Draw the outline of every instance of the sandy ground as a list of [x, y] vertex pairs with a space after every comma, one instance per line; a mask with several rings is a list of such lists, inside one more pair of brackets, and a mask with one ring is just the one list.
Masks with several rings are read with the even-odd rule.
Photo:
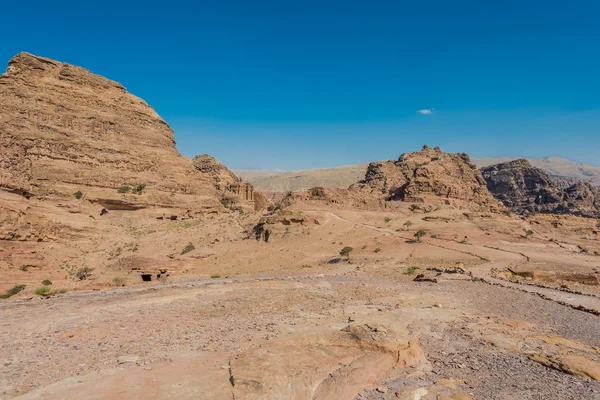
[[[198, 222], [168, 221], [111, 213], [111, 219], [97, 222], [95, 229], [114, 232], [93, 252], [84, 238], [69, 243], [57, 261], [71, 253], [70, 263], [113, 257], [110, 263], [99, 263], [89, 280], [75, 281], [60, 269], [8, 270], [5, 286], [24, 281], [36, 283], [52, 272], [53, 286], [70, 288], [67, 293], [46, 298], [34, 295], [28, 290], [0, 303], [0, 397], [30, 399], [159, 399], [176, 398], [189, 399], [600, 399], [600, 304], [599, 287], [575, 281], [541, 281], [518, 276], [506, 271], [548, 271], [595, 277], [600, 260], [593, 252], [600, 247], [591, 222], [566, 218], [557, 229], [549, 217], [526, 219], [501, 215], [466, 214], [458, 210], [441, 210], [426, 214], [413, 213], [406, 207], [387, 212], [359, 211], [312, 204], [300, 204], [295, 207], [305, 218], [304, 223], [275, 227], [270, 243], [247, 239], [243, 229], [257, 219], [258, 215], [214, 216]], [[132, 263], [149, 269], [142, 260], [170, 267], [169, 279], [141, 284], [138, 272], [123, 267]], [[354, 247], [349, 261], [337, 255], [343, 246]], [[178, 254], [188, 241], [196, 244], [193, 252]], [[423, 228], [428, 234], [416, 244], [413, 234]], [[113, 277], [123, 277], [126, 287], [114, 287]], [[419, 273], [433, 281], [412, 281]], [[525, 238], [527, 228], [536, 232]]]

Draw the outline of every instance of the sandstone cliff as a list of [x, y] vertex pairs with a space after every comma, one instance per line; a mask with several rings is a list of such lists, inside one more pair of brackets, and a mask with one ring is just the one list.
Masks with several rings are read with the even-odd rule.
[[387, 200], [422, 201], [426, 198], [460, 202], [462, 206], [472, 209], [497, 210], [503, 207], [491, 196], [486, 187], [486, 183], [481, 174], [471, 162], [467, 154], [452, 154], [443, 152], [437, 147], [432, 149], [425, 145], [421, 151], [401, 155], [397, 161], [388, 161], [371, 163], [368, 168], [364, 180], [349, 187], [350, 191], [368, 193], [382, 197]]
[[0, 77], [0, 188], [19, 193], [26, 192], [38, 197], [71, 197], [78, 191], [83, 198], [107, 207], [140, 208], [150, 205], [156, 206], [190, 208], [198, 210], [220, 210], [220, 194], [208, 178], [193, 168], [190, 164], [175, 148], [174, 133], [167, 123], [145, 102], [129, 93], [122, 85], [78, 67], [25, 53], [21, 53], [10, 60], [6, 73]]
[[520, 159], [482, 168], [482, 173], [490, 192], [506, 206], [519, 213], [539, 213], [570, 214], [588, 217], [600, 217], [600, 193], [588, 183], [562, 181], [558, 183], [551, 179], [549, 175], [543, 170], [533, 166], [526, 159]]

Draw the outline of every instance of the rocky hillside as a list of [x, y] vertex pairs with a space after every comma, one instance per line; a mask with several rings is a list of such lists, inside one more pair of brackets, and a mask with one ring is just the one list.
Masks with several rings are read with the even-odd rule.
[[[533, 166], [542, 169], [554, 180], [569, 180], [573, 182], [578, 181], [588, 182], [595, 187], [600, 187], [600, 167], [583, 164], [571, 161], [561, 157], [546, 157], [542, 158], [525, 158]], [[477, 158], [472, 161], [480, 168], [515, 160], [517, 158]]]
[[[346, 188], [364, 177], [368, 167], [369, 163], [362, 163], [353, 165], [343, 166], [332, 168], [303, 170], [288, 172], [261, 170], [235, 170], [236, 174], [254, 185], [257, 190], [281, 192], [294, 191], [304, 191], [311, 187], [321, 186], [333, 189], [338, 188]], [[580, 181], [589, 182], [596, 187], [600, 187], [600, 167], [576, 163], [559, 157], [547, 157], [545, 158], [526, 158], [531, 164], [546, 171], [553, 180], [572, 182]], [[514, 158], [471, 158], [471, 160], [478, 168], [496, 164], [502, 162], [514, 160]]]
[[437, 147], [432, 149], [425, 145], [421, 151], [401, 155], [397, 161], [374, 162], [369, 165], [364, 180], [351, 186], [349, 190], [355, 192], [369, 193], [381, 196], [387, 200], [422, 201], [426, 198], [435, 198], [444, 199], [448, 202], [458, 201], [466, 208], [475, 209], [496, 210], [502, 207], [491, 195], [486, 188], [486, 183], [478, 169], [471, 162], [467, 154], [452, 154], [443, 152]]
[[146, 102], [131, 94], [120, 84], [78, 67], [25, 53], [21, 53], [10, 60], [6, 73], [0, 77], [0, 188], [29, 196], [67, 198], [76, 195], [107, 208], [142, 208], [150, 205], [157, 206], [213, 210], [220, 209], [220, 195], [208, 177], [194, 169], [188, 159], [181, 156], [175, 147], [174, 132]]
[[541, 213], [570, 214], [588, 217], [600, 217], [600, 193], [592, 187], [589, 183], [577, 182], [569, 184], [568, 181], [563, 180], [559, 183], [555, 182], [544, 170], [533, 166], [525, 159], [519, 159], [486, 167], [481, 170], [489, 191], [506, 206], [519, 213]]

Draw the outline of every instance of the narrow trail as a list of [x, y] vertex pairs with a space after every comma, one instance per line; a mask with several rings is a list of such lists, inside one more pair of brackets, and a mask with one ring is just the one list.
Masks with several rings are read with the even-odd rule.
[[[516, 283], [496, 278], [490, 275], [493, 269], [503, 270], [510, 267], [525, 264], [531, 260], [527, 255], [512, 251], [484, 246], [469, 244], [452, 243], [447, 247], [434, 242], [436, 239], [431, 238], [423, 242], [436, 247], [477, 257], [483, 260], [492, 260], [469, 270], [473, 276], [484, 280], [490, 284], [537, 295], [544, 299], [566, 306], [600, 316], [600, 298], [586, 295], [566, 292], [554, 289]], [[334, 213], [327, 213], [332, 217], [340, 221], [376, 231], [390, 234], [405, 239], [410, 239], [393, 230], [347, 220]], [[475, 251], [467, 251], [457, 247], [467, 246]]]

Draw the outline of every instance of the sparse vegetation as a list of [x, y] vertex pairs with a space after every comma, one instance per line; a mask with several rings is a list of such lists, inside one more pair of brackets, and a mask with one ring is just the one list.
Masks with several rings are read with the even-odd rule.
[[22, 284], [18, 285], [16, 285], [12, 288], [6, 291], [5, 294], [0, 295], [0, 299], [7, 299], [14, 295], [18, 294], [20, 292], [25, 289], [26, 286]]
[[422, 237], [426, 235], [426, 231], [422, 229], [418, 231], [414, 234], [414, 238], [415, 237], [417, 242], [420, 242]]
[[408, 267], [406, 273], [408, 275], [414, 275], [417, 269], [419, 269], [419, 267], [415, 266], [410, 266], [412, 267]]
[[362, 250], [366, 249], [367, 245], [363, 245], [361, 248], [361, 250]]
[[512, 216], [512, 211], [508, 209], [503, 210], [501, 212], [507, 216], [510, 216], [508, 217]]
[[84, 194], [80, 191], [78, 191], [72, 194], [74, 195], [76, 199], [81, 199], [81, 198], [83, 195]]
[[195, 246], [190, 242], [183, 248], [180, 254], [182, 255], [190, 252], [194, 250], [195, 248]]
[[413, 224], [411, 221], [406, 221], [403, 225], [405, 228], [406, 226], [406, 231], [408, 231]]
[[124, 286], [125, 282], [125, 278], [120, 276], [117, 276], [112, 279], [112, 283], [117, 287]]
[[473, 276], [471, 279], [472, 282], [483, 282], [485, 281], [481, 278]]
[[414, 212], [419, 209], [419, 206], [415, 204], [412, 204], [409, 209], [410, 209], [410, 211]]
[[52, 284], [52, 282], [51, 281], [46, 279], [46, 281], [45, 279], [42, 283], [42, 285], [47, 286], [53, 285]]
[[138, 184], [138, 185], [130, 191], [134, 194], [141, 195], [146, 186], [146, 184]]
[[281, 205], [280, 203], [276, 203], [268, 206], [267, 210], [270, 212], [274, 212], [280, 210], [281, 210]]
[[381, 252], [381, 248], [377, 247], [379, 248], [374, 249], [374, 252], [377, 253]]
[[51, 292], [51, 288], [48, 286], [41, 286], [34, 290], [34, 294], [37, 295], [42, 296], [46, 295]]
[[217, 279], [222, 277], [221, 276], [220, 274], [211, 274], [211, 276], [209, 276], [213, 279]]
[[307, 264], [304, 264], [300, 266], [301, 269], [312, 268], [312, 266]]
[[348, 246], [346, 246], [342, 248], [339, 253], [340, 255], [347, 258], [347, 260], [350, 260], [350, 254], [353, 250], [353, 248]]
[[121, 193], [127, 193], [131, 191], [131, 187], [127, 186], [128, 185], [123, 185], [118, 188], [118, 192]]
[[534, 231], [530, 230], [525, 230], [525, 238], [530, 238], [528, 237], [534, 235]]
[[26, 264], [22, 265], [19, 268], [19, 270], [24, 272], [28, 271], [28, 267], [29, 269], [30, 265], [24, 265]]
[[94, 269], [86, 266], [80, 268], [76, 271], [75, 276], [80, 280], [84, 280], [88, 279]]
[[387, 217], [387, 215], [384, 219], [385, 224], [386, 223], [390, 223], [392, 220], [392, 218], [391, 217]]

